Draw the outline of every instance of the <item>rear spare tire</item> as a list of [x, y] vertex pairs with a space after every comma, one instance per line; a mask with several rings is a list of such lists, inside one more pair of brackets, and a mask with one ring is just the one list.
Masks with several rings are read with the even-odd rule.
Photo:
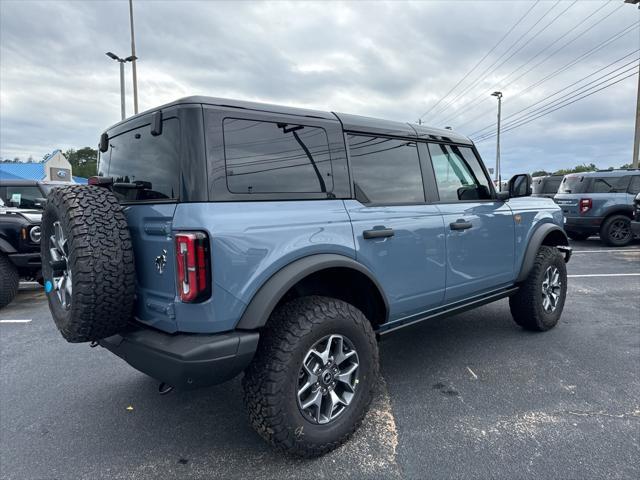
[[42, 271], [50, 310], [57, 327], [67, 341], [75, 343], [98, 340], [116, 334], [125, 327], [133, 312], [135, 288], [134, 261], [131, 238], [122, 209], [113, 193], [102, 187], [79, 185], [72, 185], [55, 189], [50, 192], [42, 218], [42, 236], [41, 245]]
[[19, 286], [19, 277], [18, 272], [15, 266], [5, 254], [0, 253], [0, 308], [7, 306], [14, 299], [17, 294]]

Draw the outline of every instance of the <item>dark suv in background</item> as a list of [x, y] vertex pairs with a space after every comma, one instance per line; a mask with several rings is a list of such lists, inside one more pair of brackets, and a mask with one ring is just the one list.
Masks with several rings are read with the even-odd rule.
[[640, 192], [640, 169], [632, 170], [617, 170], [570, 174], [565, 176], [554, 199], [558, 205], [562, 208], [565, 219], [565, 230], [569, 237], [575, 240], [583, 240], [592, 235], [598, 234], [603, 242], [611, 246], [625, 246], [632, 242], [634, 234], [631, 229], [634, 197]]
[[542, 197], [553, 198], [558, 191], [560, 185], [563, 179], [563, 175], [547, 175], [549, 176], [535, 177], [533, 178], [532, 187], [532, 196], [538, 197]]

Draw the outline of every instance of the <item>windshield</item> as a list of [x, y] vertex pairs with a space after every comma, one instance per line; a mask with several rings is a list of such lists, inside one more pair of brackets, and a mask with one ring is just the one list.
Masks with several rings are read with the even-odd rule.
[[47, 194], [51, 187], [47, 185], [42, 185], [42, 189], [35, 185], [31, 185], [27, 186], [0, 186], [0, 197], [6, 206], [18, 207], [19, 208], [43, 209], [46, 197]]

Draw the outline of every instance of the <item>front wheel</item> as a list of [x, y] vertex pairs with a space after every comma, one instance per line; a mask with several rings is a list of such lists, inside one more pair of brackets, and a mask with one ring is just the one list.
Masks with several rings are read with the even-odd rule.
[[18, 292], [19, 284], [19, 277], [18, 272], [15, 266], [5, 254], [0, 253], [0, 308], [3, 308], [13, 301]]
[[567, 291], [567, 277], [566, 266], [563, 256], [555, 247], [541, 246], [537, 254], [533, 267], [517, 293], [509, 299], [510, 308], [514, 321], [524, 329], [536, 331], [545, 331], [554, 327], [558, 322], [563, 310]]
[[348, 303], [332, 298], [312, 296], [296, 299], [278, 308], [273, 314], [263, 332], [257, 352], [243, 379], [246, 405], [252, 425], [263, 438], [280, 450], [299, 456], [308, 457], [319, 456], [332, 450], [344, 443], [360, 425], [371, 402], [378, 375], [378, 350], [373, 331], [368, 319], [357, 309]]

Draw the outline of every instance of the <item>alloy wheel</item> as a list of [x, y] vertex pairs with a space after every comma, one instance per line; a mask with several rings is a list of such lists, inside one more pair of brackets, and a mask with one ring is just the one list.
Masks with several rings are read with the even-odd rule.
[[304, 416], [310, 421], [317, 424], [326, 424], [332, 421], [344, 412], [352, 402], [358, 384], [359, 360], [357, 352], [349, 339], [342, 335], [334, 334], [323, 338], [314, 344], [305, 355], [298, 377], [297, 392], [298, 405]]
[[560, 273], [557, 267], [552, 265], [547, 268], [544, 275], [542, 283], [542, 289], [543, 307], [545, 311], [549, 313], [554, 311], [557, 307], [561, 292], [562, 287], [562, 283], [560, 279]]

